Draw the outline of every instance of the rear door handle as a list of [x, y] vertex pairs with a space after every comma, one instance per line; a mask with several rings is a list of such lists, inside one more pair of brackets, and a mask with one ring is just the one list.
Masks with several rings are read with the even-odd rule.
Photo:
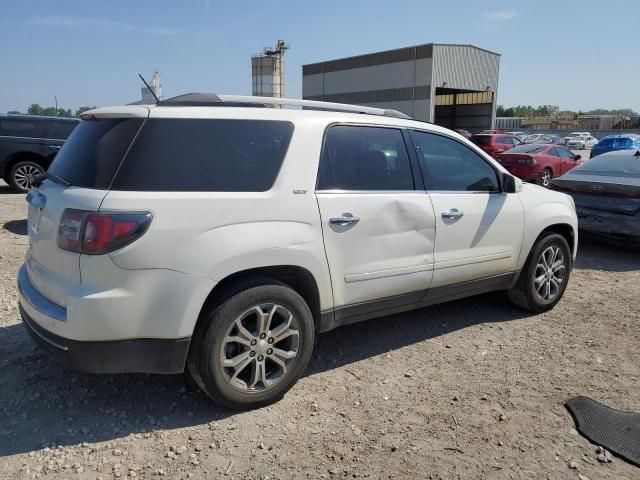
[[443, 218], [448, 218], [450, 219], [459, 218], [463, 217], [464, 213], [464, 212], [456, 208], [449, 209], [451, 210], [446, 211], [441, 214]]
[[57, 145], [48, 145], [48, 148], [51, 150], [60, 150], [61, 146]]
[[349, 213], [343, 213], [342, 215], [333, 217], [330, 218], [329, 223], [339, 225], [346, 226], [344, 225], [354, 224], [359, 222], [360, 218]]

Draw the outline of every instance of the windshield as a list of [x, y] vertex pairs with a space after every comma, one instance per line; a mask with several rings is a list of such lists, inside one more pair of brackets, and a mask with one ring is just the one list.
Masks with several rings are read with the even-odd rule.
[[615, 176], [620, 174], [640, 177], [640, 155], [605, 155], [595, 157], [584, 164], [577, 167], [572, 171], [577, 173], [586, 174], [594, 174]]
[[512, 148], [505, 153], [519, 153], [536, 154], [542, 152], [545, 148], [544, 146], [533, 144], [528, 144], [524, 145], [519, 145]]

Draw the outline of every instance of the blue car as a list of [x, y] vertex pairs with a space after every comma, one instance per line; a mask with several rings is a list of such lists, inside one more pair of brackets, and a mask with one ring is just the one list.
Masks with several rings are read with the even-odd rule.
[[603, 138], [591, 150], [590, 158], [612, 151], [634, 149], [640, 149], [640, 135], [634, 134], [620, 134], [616, 135], [610, 135]]

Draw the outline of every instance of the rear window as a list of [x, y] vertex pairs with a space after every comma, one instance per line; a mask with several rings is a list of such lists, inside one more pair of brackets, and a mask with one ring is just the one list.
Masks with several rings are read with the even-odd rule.
[[269, 190], [273, 186], [287, 151], [294, 128], [290, 122], [278, 121], [214, 119], [149, 119], [143, 127], [116, 176], [112, 185], [112, 190], [141, 191], [234, 191], [256, 192]]
[[626, 149], [633, 148], [634, 144], [634, 140], [632, 138], [624, 137], [611, 137], [600, 140], [597, 146], [600, 148], [613, 149]]
[[111, 119], [89, 120], [80, 122], [55, 158], [49, 169], [51, 173], [66, 180], [75, 186], [99, 189], [108, 189], [127, 149], [144, 119], [136, 118], [134, 119]]
[[640, 177], [640, 157], [634, 154], [618, 155], [606, 154], [608, 155], [597, 156], [585, 163], [577, 167], [573, 170], [577, 173], [586, 174], [593, 174], [609, 176], [615, 176], [619, 175], [626, 176]]
[[489, 135], [473, 135], [470, 139], [470, 141], [477, 145], [486, 145], [491, 144], [491, 138], [493, 138]]
[[517, 153], [536, 154], [542, 152], [546, 147], [542, 145], [530, 144], [520, 145], [516, 146], [508, 151], [508, 153]]
[[42, 119], [14, 118], [7, 117], [0, 119], [0, 136], [9, 136], [33, 138], [45, 138], [46, 134], [51, 122], [48, 120]]

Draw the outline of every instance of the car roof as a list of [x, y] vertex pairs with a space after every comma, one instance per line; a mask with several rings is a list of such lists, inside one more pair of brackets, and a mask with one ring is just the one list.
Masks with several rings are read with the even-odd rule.
[[618, 134], [611, 134], [604, 137], [601, 139], [618, 138], [640, 138], [640, 134], [630, 133], [622, 133]]
[[0, 114], [1, 117], [12, 118], [24, 119], [35, 120], [53, 120], [62, 121], [79, 122], [81, 119], [70, 117], [46, 116], [37, 115], [19, 114], [10, 114]]
[[81, 117], [85, 119], [98, 118], [148, 118], [223, 119], [256, 119], [288, 121], [296, 122], [311, 121], [319, 121], [326, 124], [333, 123], [354, 123], [419, 129], [463, 137], [452, 130], [429, 123], [417, 120], [392, 117], [383, 115], [325, 110], [320, 110], [281, 108], [265, 108], [250, 106], [166, 106], [151, 104], [153, 105], [128, 105], [97, 108], [83, 113]]

